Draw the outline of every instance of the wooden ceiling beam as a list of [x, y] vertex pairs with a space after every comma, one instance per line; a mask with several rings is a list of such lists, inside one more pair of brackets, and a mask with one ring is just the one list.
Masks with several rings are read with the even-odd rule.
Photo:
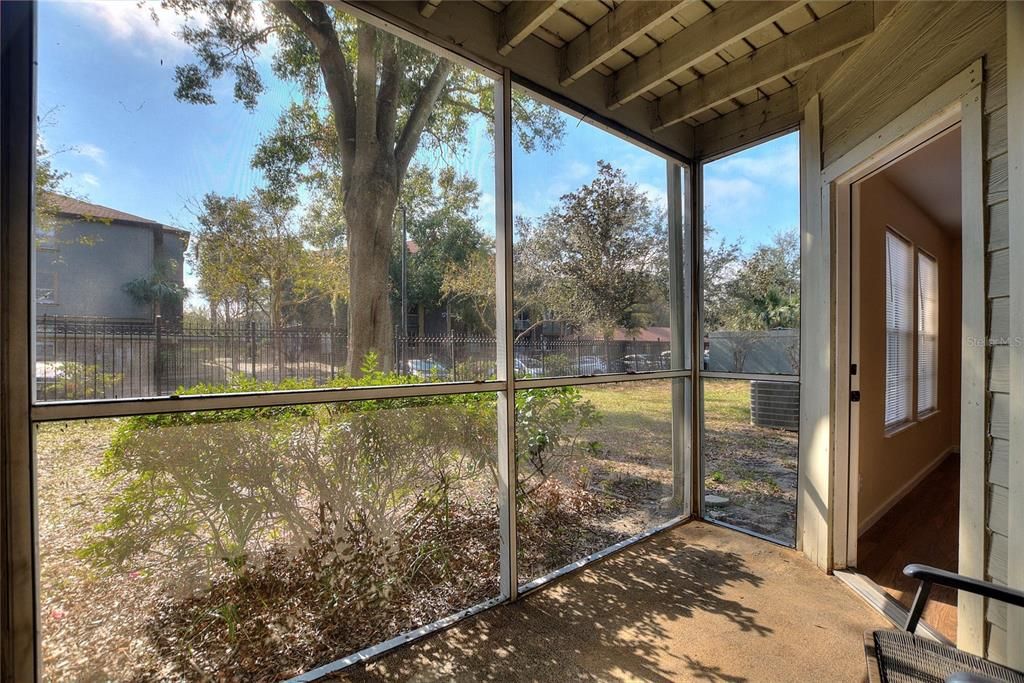
[[632, 100], [648, 90], [712, 56], [726, 45], [772, 23], [782, 14], [807, 0], [789, 0], [749, 2], [733, 0], [697, 21], [661, 45], [615, 73], [608, 107], [614, 108]]
[[419, 5], [419, 11], [421, 15], [428, 18], [433, 15], [442, 0], [422, 0]]
[[797, 88], [794, 86], [740, 108], [734, 111], [700, 125], [694, 129], [695, 158], [705, 160], [756, 143], [767, 138], [795, 128], [799, 125], [802, 115]]
[[876, 25], [874, 9], [871, 2], [858, 1], [846, 6], [698, 79], [660, 98], [652, 107], [652, 129], [661, 130], [798, 69], [804, 68], [859, 43], [872, 33]]
[[560, 84], [567, 86], [625, 47], [652, 28], [670, 17], [682, 7], [699, 0], [634, 0], [620, 5], [562, 48], [563, 62]]
[[507, 55], [538, 28], [568, 0], [531, 0], [527, 1], [510, 2], [499, 15], [499, 35], [498, 52], [502, 55]]

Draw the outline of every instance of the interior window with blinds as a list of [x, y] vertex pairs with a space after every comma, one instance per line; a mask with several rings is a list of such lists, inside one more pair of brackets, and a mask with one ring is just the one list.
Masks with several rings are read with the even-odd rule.
[[920, 416], [937, 408], [938, 324], [938, 273], [936, 260], [928, 254], [919, 251], [917, 257], [917, 282], [918, 286], [917, 301], [917, 412]]
[[886, 365], [885, 426], [891, 426], [909, 420], [911, 416], [912, 394], [913, 308], [913, 246], [890, 229], [886, 234]]

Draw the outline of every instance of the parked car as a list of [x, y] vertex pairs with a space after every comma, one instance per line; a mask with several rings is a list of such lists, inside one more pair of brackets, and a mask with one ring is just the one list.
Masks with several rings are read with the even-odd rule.
[[403, 370], [403, 374], [409, 375], [424, 379], [433, 379], [444, 380], [449, 378], [449, 369], [442, 364], [431, 359], [409, 359], [404, 362]]
[[603, 357], [590, 355], [592, 356], [581, 356], [579, 360], [579, 372], [584, 375], [593, 374], [602, 374], [607, 373], [607, 365]]
[[646, 354], [629, 354], [621, 358], [621, 364], [625, 372], [635, 372], [651, 370], [656, 368], [655, 364], [651, 357]]
[[514, 361], [514, 373], [516, 377], [523, 378], [539, 377], [543, 376], [543, 369], [540, 363], [532, 359], [523, 357], [517, 357]]
[[661, 369], [666, 370], [672, 369], [672, 355], [671, 350], [661, 351], [660, 358], [660, 365]]

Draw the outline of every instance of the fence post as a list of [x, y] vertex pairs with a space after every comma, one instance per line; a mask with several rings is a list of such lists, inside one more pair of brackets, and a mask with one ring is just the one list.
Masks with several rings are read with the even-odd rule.
[[162, 342], [162, 316], [158, 314], [155, 317], [155, 354], [154, 361], [155, 387], [155, 393], [159, 396], [162, 392], [163, 368], [161, 348]]
[[330, 368], [331, 366], [330, 375], [332, 380], [336, 379], [336, 360], [335, 355], [336, 333], [336, 327], [332, 325], [329, 332], [329, 350]]
[[449, 333], [450, 354], [452, 373], [451, 381], [457, 381], [457, 366], [456, 362], [455, 339], [453, 335]]
[[577, 362], [577, 375], [582, 375], [581, 349], [581, 341], [579, 335], [577, 335], [576, 340]]
[[255, 321], [251, 320], [249, 322], [250, 361], [250, 368], [252, 376], [255, 380], [257, 378], [256, 367], [257, 353]]
[[401, 329], [400, 325], [395, 325], [395, 332], [393, 336], [394, 342], [394, 367], [396, 372], [401, 373], [404, 369], [402, 361], [403, 360], [400, 356], [399, 350], [400, 338], [399, 334]]

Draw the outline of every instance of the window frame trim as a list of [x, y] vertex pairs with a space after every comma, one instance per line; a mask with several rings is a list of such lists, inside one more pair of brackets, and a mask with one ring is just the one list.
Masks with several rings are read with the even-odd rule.
[[[891, 423], [883, 421], [884, 438], [889, 438], [938, 414], [941, 410], [939, 384], [938, 359], [941, 340], [941, 330], [936, 331], [936, 366], [934, 374], [935, 392], [934, 405], [924, 410], [920, 409], [918, 404], [920, 384], [919, 361], [919, 347], [921, 335], [919, 331], [920, 299], [920, 259], [923, 254], [935, 264], [936, 280], [936, 314], [938, 315], [940, 289], [939, 282], [939, 260], [933, 253], [905, 235], [894, 226], [886, 224], [886, 234], [890, 232], [907, 244], [911, 248], [912, 308], [910, 382], [910, 404], [907, 416]], [[885, 391], [888, 386], [886, 373]], [[884, 333], [889, 334], [887, 325]]]
[[[917, 312], [916, 301], [917, 281], [916, 243], [891, 224], [886, 224], [885, 233], [887, 237], [890, 232], [910, 249], [910, 274], [911, 286], [910, 297], [911, 301], [910, 348], [907, 382], [909, 386], [906, 415], [890, 422], [885, 420], [885, 397], [888, 392], [888, 370], [886, 364], [885, 382], [883, 389], [883, 427], [886, 437], [892, 436], [916, 422], [916, 363], [917, 357], [916, 350], [916, 320]], [[886, 261], [885, 276], [886, 306], [888, 306], [889, 271], [888, 264], [888, 247], [886, 243]], [[884, 330], [887, 344], [890, 331], [887, 319]]]
[[922, 255], [932, 261], [935, 265], [935, 298], [936, 318], [941, 321], [940, 312], [941, 299], [939, 259], [929, 251], [915, 244], [914, 268], [915, 278], [915, 319], [914, 334], [915, 338], [914, 349], [914, 419], [918, 422], [939, 412], [940, 407], [939, 398], [939, 373], [938, 369], [941, 345], [941, 330], [937, 322], [935, 334], [935, 366], [933, 370], [934, 394], [934, 404], [922, 411], [919, 404], [920, 379], [919, 375], [920, 363], [919, 355], [921, 334], [919, 332], [920, 322], [917, 318], [920, 314], [921, 295], [920, 288], [920, 260]]

